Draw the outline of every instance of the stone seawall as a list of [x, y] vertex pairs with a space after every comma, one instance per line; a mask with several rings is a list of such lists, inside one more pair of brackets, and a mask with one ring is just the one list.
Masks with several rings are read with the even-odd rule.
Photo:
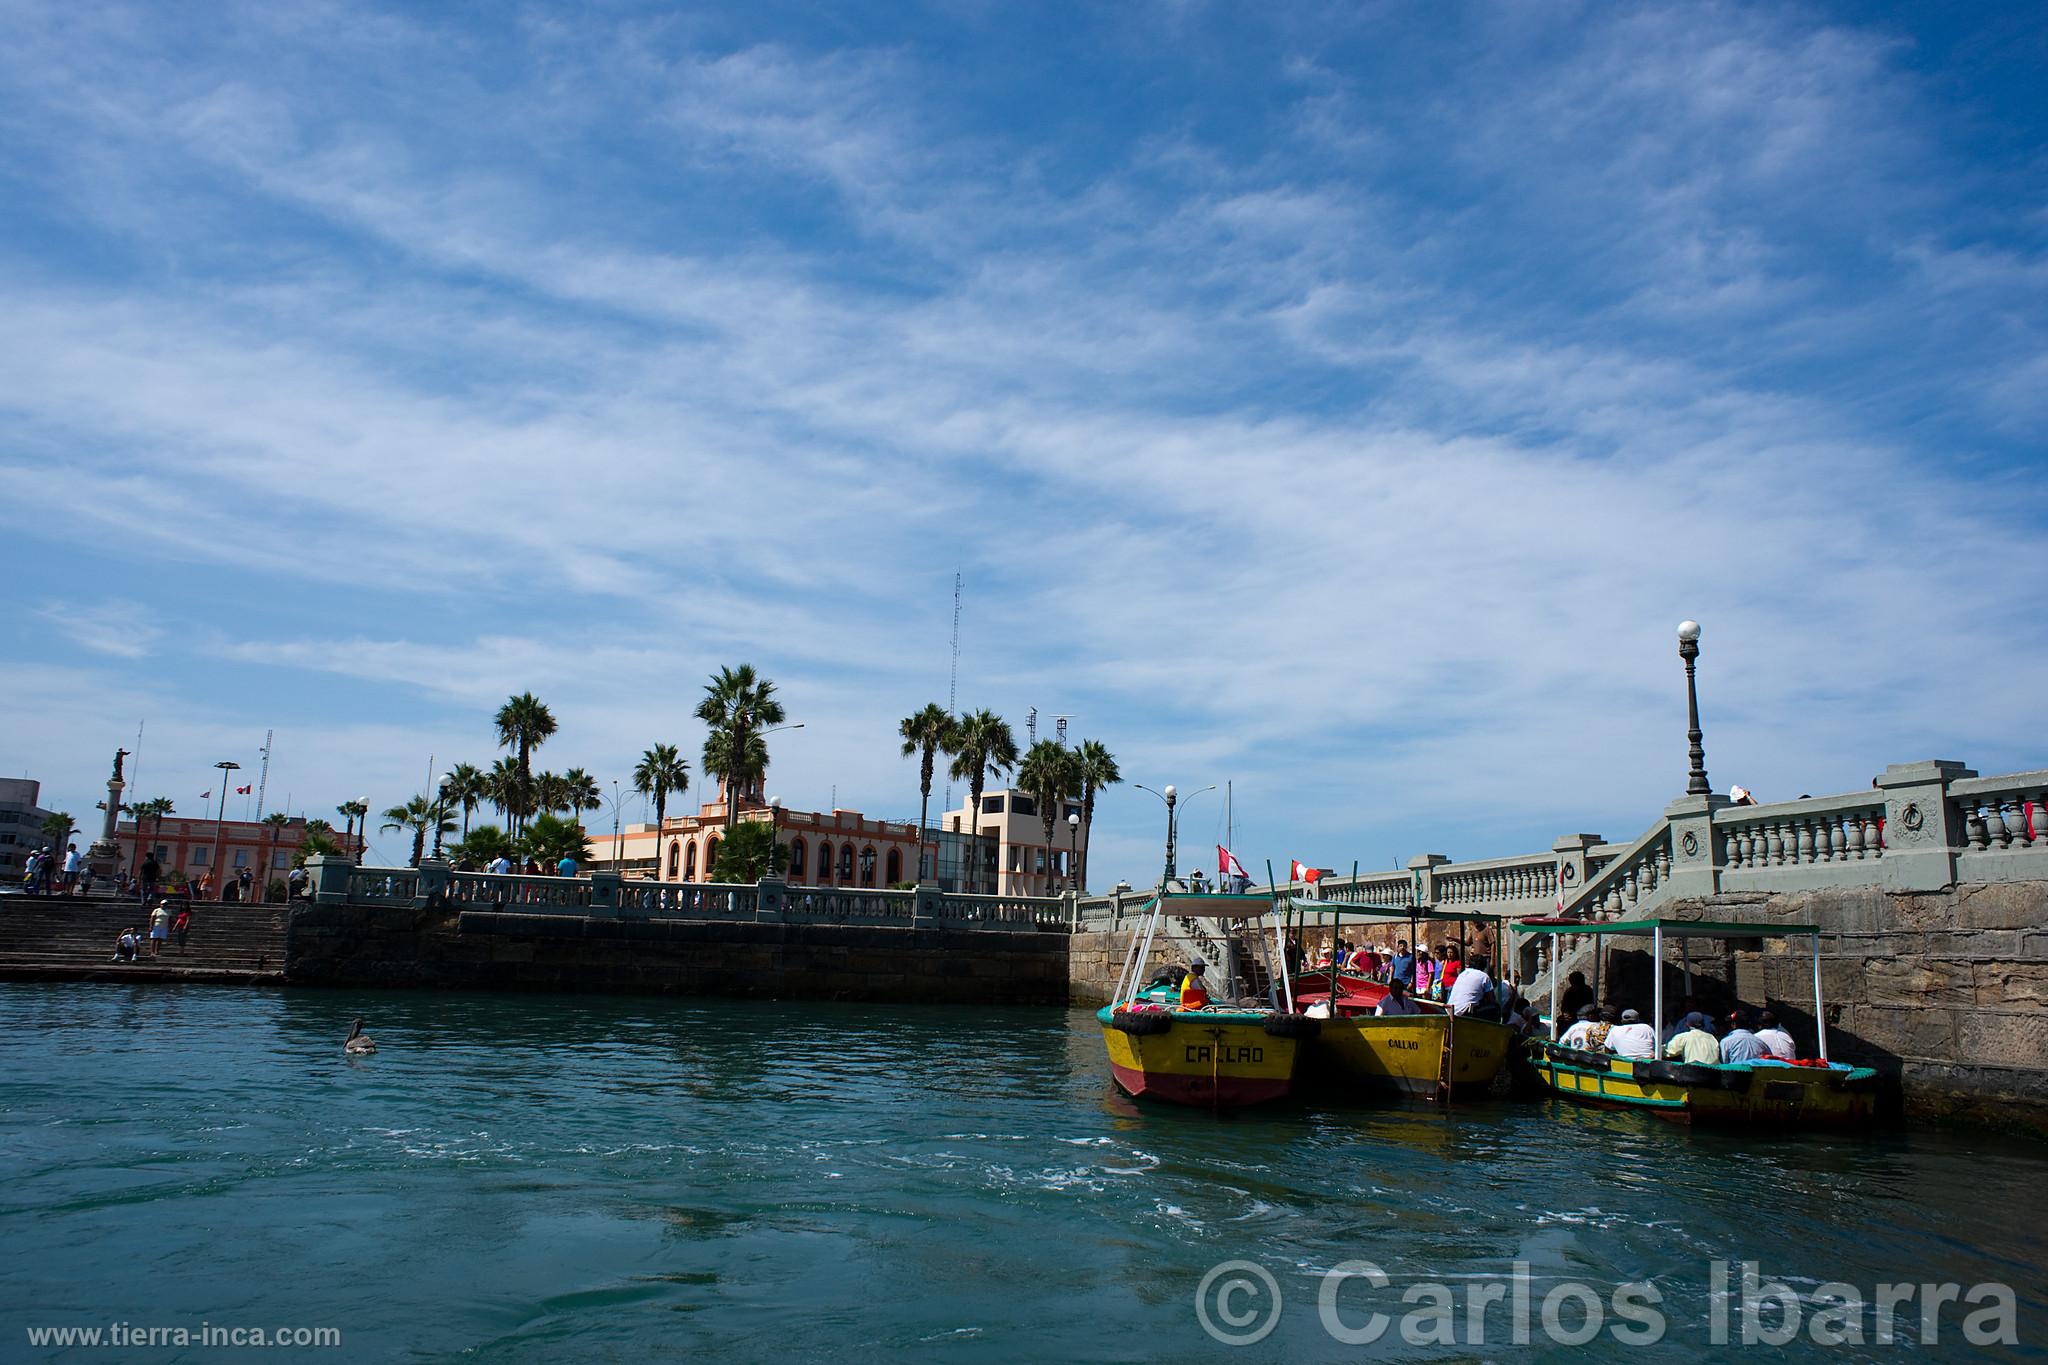
[[[1098, 1006], [1107, 1003], [1131, 943], [1131, 925], [1128, 921], [1125, 926], [1116, 930], [1079, 932], [1069, 936], [1068, 963], [1069, 992], [1072, 1003]], [[1152, 971], [1169, 964], [1183, 964], [1187, 951], [1170, 940], [1163, 928], [1155, 942], [1144, 976], [1149, 979]]]
[[729, 996], [908, 1003], [1065, 1004], [1068, 990], [1065, 935], [783, 923], [621, 919], [317, 904], [294, 910], [286, 933], [286, 979], [293, 984]]
[[[1673, 903], [1661, 913], [1682, 918], [1816, 924], [1823, 930], [1821, 966], [1832, 1058], [1875, 1067], [1893, 1084], [1892, 1100], [1913, 1116], [1962, 1119], [2048, 1134], [2048, 882], [1960, 885], [1941, 892], [1888, 892], [1874, 887], [1772, 894], [1732, 893]], [[1723, 1011], [1736, 1001], [1775, 1010], [1806, 1049], [1812, 1046], [1812, 964], [1806, 940], [1754, 940], [1737, 952], [1703, 940], [1692, 947], [1693, 982], [1705, 1008]], [[1618, 1006], [1649, 1007], [1649, 957], [1639, 939], [1611, 954], [1602, 993]], [[1678, 949], [1667, 943], [1665, 973], [1667, 1008], [1674, 1009], [1683, 986]]]

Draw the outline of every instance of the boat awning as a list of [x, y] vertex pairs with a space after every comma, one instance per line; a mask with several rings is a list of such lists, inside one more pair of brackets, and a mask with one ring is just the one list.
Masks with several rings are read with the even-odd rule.
[[1148, 903], [1140, 907], [1138, 913], [1147, 913], [1156, 905], [1168, 915], [1213, 918], [1249, 918], [1271, 915], [1274, 911], [1274, 901], [1268, 896], [1189, 893], [1185, 894], [1168, 893], [1163, 896], [1155, 894]]
[[1656, 933], [1675, 938], [1750, 938], [1803, 937], [1821, 933], [1820, 927], [1810, 924], [1750, 923], [1651, 917], [1627, 921], [1591, 922], [1550, 918], [1537, 918], [1514, 921], [1511, 926], [1515, 932], [1528, 934], [1645, 935]]
[[1341, 914], [1347, 917], [1374, 918], [1403, 921], [1445, 921], [1491, 925], [1505, 917], [1497, 915], [1435, 909], [1427, 907], [1386, 907], [1290, 896], [1288, 901], [1295, 910], [1310, 913]]

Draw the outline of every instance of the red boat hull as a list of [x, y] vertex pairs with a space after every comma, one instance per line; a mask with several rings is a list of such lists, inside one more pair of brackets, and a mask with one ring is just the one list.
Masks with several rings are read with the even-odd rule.
[[1244, 1078], [1183, 1075], [1150, 1075], [1128, 1067], [1112, 1064], [1112, 1074], [1119, 1087], [1133, 1097], [1205, 1108], [1233, 1108], [1274, 1101], [1285, 1097], [1291, 1089], [1291, 1079]]

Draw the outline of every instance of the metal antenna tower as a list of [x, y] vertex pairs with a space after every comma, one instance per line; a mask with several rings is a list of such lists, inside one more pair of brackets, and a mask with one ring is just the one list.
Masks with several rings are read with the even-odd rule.
[[1036, 744], [1037, 720], [1037, 709], [1033, 707], [1028, 711], [1027, 720], [1028, 744]]
[[262, 762], [256, 806], [256, 814], [260, 817], [264, 812], [265, 795], [267, 791], [267, 776], [274, 736], [274, 729], [266, 729], [266, 738], [261, 750]]
[[1057, 741], [1062, 748], [1067, 747], [1068, 739], [1068, 725], [1070, 717], [1066, 715], [1055, 716]]

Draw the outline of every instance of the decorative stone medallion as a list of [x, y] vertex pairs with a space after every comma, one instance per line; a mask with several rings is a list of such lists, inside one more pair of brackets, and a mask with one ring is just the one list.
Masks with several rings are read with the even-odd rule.
[[1700, 840], [1696, 831], [1688, 830], [1682, 836], [1681, 845], [1684, 855], [1688, 858], [1695, 858], [1699, 856], [1701, 848]]

